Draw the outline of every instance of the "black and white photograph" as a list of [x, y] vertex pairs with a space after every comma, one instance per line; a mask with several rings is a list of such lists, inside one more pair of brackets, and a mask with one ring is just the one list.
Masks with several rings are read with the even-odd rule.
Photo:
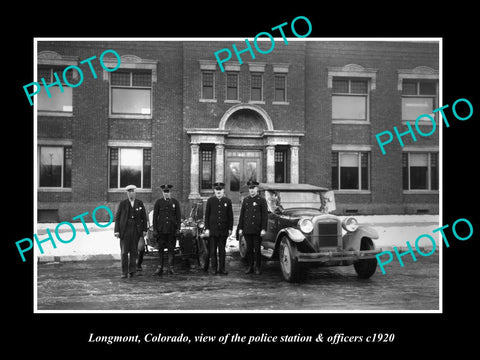
[[477, 338], [474, 326], [478, 229], [476, 171], [478, 99], [473, 11], [458, 3], [445, 10], [404, 3], [381, 9], [371, 6], [320, 3], [308, 10], [298, 6], [262, 13], [249, 4], [182, 6], [181, 12], [139, 4], [112, 4], [66, 12], [58, 18], [45, 9], [19, 12], [16, 26], [4, 26], [6, 43], [2, 60], [8, 81], [3, 87], [9, 114], [4, 119], [4, 205], [5, 252], [4, 293], [13, 318], [5, 343], [18, 351], [29, 342], [35, 356], [83, 355], [188, 356], [287, 356], [287, 351], [303, 356], [385, 356], [412, 352], [419, 356], [473, 347]]
[[35, 247], [37, 311], [73, 310], [164, 311], [381, 311], [390, 310], [441, 311], [440, 226], [441, 143], [439, 134], [441, 87], [441, 38], [306, 39], [262, 36], [251, 41], [235, 38], [224, 41], [213, 39], [36, 39], [37, 82], [26, 89], [36, 98], [37, 241]]

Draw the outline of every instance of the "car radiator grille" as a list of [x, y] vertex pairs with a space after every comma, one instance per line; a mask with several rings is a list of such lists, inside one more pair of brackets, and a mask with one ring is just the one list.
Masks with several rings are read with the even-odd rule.
[[325, 246], [336, 246], [338, 245], [337, 228], [337, 223], [318, 223], [317, 226], [318, 235], [319, 241], [319, 245], [320, 247]]

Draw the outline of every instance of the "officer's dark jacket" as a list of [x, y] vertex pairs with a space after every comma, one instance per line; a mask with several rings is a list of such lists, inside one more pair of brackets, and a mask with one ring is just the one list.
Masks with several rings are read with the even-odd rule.
[[179, 202], [175, 199], [171, 198], [168, 200], [163, 198], [159, 198], [156, 202], [154, 206], [153, 223], [153, 227], [156, 232], [160, 234], [174, 234], [178, 230], [180, 230], [181, 224], [181, 213], [180, 206]]
[[[121, 201], [118, 207], [115, 218], [114, 232], [118, 232], [121, 239], [125, 231], [129, 213], [131, 207], [129, 199], [124, 199], [126, 200]], [[145, 206], [141, 200], [135, 199], [133, 208], [131, 212], [135, 221], [135, 223], [139, 237], [143, 231], [147, 232], [147, 220]]]
[[266, 200], [258, 195], [251, 197], [250, 195], [243, 199], [240, 214], [238, 228], [238, 230], [243, 230], [243, 234], [259, 234], [262, 229], [267, 231], [268, 214], [268, 210]]
[[205, 229], [210, 231], [210, 236], [228, 236], [228, 231], [233, 229], [233, 216], [232, 203], [230, 199], [225, 196], [219, 199], [215, 196], [208, 198], [206, 205], [205, 214]]

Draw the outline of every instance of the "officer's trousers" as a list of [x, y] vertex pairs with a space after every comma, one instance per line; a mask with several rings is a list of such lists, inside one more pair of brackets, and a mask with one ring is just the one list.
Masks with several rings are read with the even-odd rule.
[[218, 249], [218, 272], [225, 272], [225, 261], [226, 253], [225, 248], [226, 244], [227, 236], [210, 236], [209, 241], [209, 246], [210, 262], [212, 267], [212, 271], [217, 271], [217, 247]]
[[160, 267], [163, 271], [164, 261], [164, 249], [167, 248], [168, 252], [168, 264], [169, 268], [173, 268], [174, 264], [174, 249], [176, 241], [175, 234], [164, 234], [160, 233], [158, 236], [159, 247]]
[[261, 267], [261, 254], [260, 250], [261, 246], [261, 238], [259, 234], [244, 234], [244, 237], [247, 244], [247, 251], [246, 258], [248, 266], [253, 269], [255, 262], [255, 268], [260, 269]]

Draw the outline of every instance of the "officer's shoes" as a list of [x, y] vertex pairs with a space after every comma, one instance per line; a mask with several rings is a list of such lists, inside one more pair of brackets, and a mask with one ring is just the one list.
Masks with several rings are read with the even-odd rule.
[[245, 272], [245, 274], [252, 274], [254, 271], [253, 267], [249, 267]]
[[213, 275], [217, 275], [217, 271], [215, 270], [213, 270], [209, 272], [211, 273], [209, 274]]
[[255, 274], [258, 275], [262, 274], [261, 273], [261, 270], [258, 268], [255, 269]]
[[163, 274], [163, 269], [159, 268], [158, 267], [154, 273], [154, 275], [162, 276]]
[[228, 272], [223, 270], [224, 271], [219, 271], [218, 274], [221, 275], [225, 276], [228, 275]]
[[121, 277], [122, 279], [127, 278], [127, 274], [122, 274]]
[[174, 268], [170, 268], [168, 271], [169, 276], [170, 275], [174, 275], [175, 273], [173, 269]]

